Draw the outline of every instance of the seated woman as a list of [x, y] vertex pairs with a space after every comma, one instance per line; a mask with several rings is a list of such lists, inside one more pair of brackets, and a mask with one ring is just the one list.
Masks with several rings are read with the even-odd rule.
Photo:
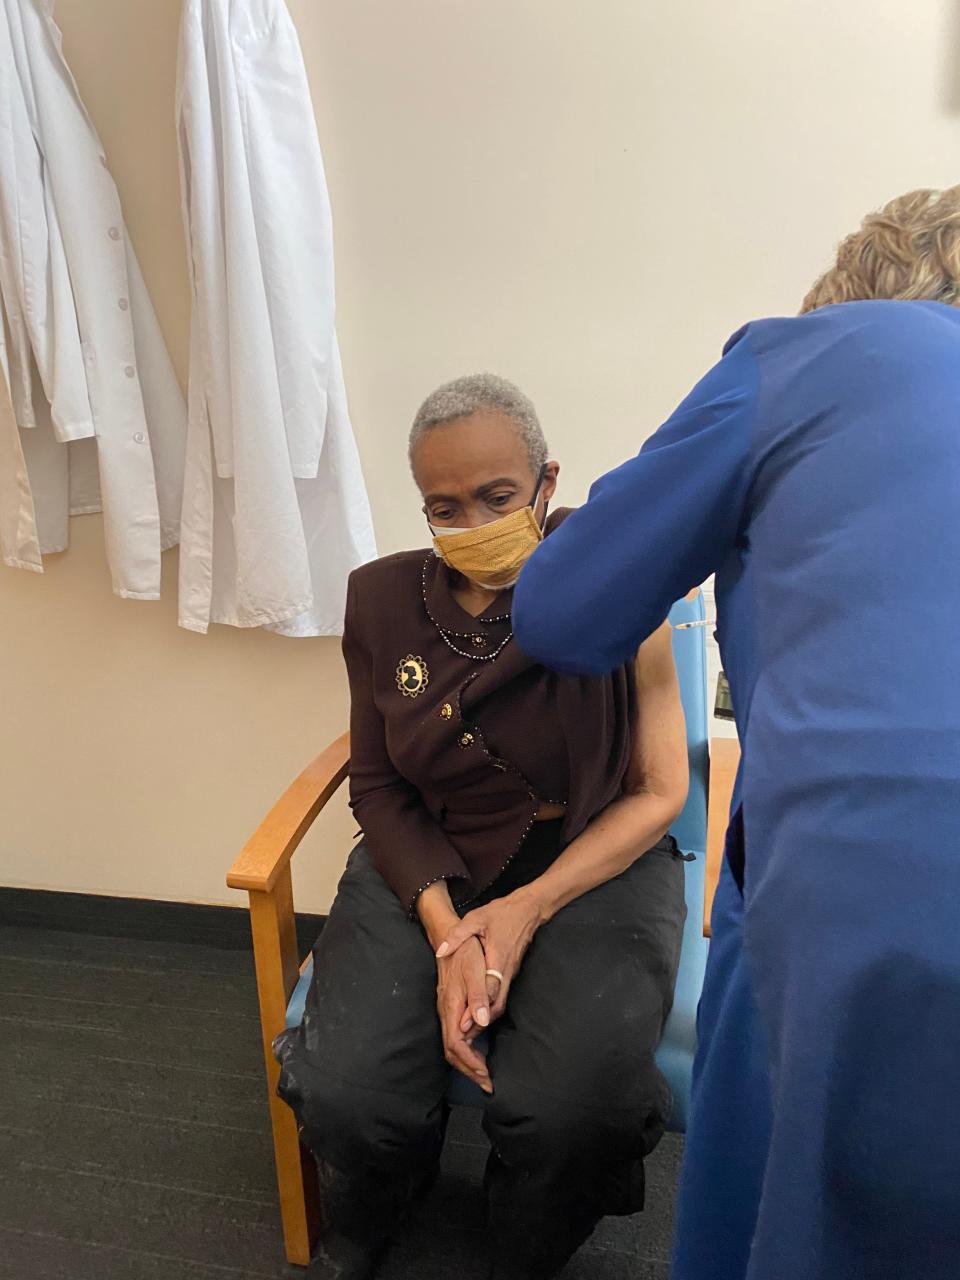
[[355, 571], [349, 584], [344, 649], [351, 687], [351, 801], [365, 838], [352, 854], [315, 954], [314, 978], [302, 1025], [279, 1036], [280, 1094], [297, 1113], [303, 1140], [317, 1158], [329, 1224], [309, 1275], [354, 1280], [373, 1276], [384, 1247], [435, 1174], [443, 1140], [451, 1066], [478, 1083], [488, 1095], [483, 1123], [492, 1146], [486, 1176], [493, 1278], [555, 1276], [604, 1214], [631, 1214], [643, 1207], [643, 1160], [663, 1134], [671, 1097], [653, 1057], [672, 1000], [684, 918], [683, 860], [667, 830], [685, 802], [687, 778], [685, 731], [668, 625], [646, 642], [630, 666], [602, 679], [558, 676], [529, 660], [511, 639], [511, 588], [527, 558], [564, 518], [546, 513], [558, 476], [531, 402], [511, 383], [483, 374], [452, 382], [426, 399], [413, 426], [409, 457], [434, 537], [434, 549], [394, 555]]

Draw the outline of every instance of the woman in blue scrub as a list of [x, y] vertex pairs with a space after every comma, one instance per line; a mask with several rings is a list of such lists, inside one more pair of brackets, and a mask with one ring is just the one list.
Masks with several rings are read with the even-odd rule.
[[960, 1275], [960, 310], [960, 190], [911, 193], [864, 221], [795, 317], [751, 323], [731, 338], [721, 359], [633, 460], [597, 483], [588, 502], [531, 559], [515, 592], [514, 635], [527, 654], [564, 673], [602, 673], [617, 667], [662, 623], [673, 601], [715, 572], [719, 641], [744, 752], [716, 902], [679, 1208], [674, 1280], [954, 1280]]

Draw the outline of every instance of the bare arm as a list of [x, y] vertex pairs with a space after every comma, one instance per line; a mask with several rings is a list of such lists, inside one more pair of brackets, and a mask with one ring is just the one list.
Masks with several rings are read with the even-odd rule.
[[642, 645], [635, 659], [637, 686], [637, 710], [630, 761], [621, 797], [600, 814], [536, 881], [516, 892], [530, 895], [537, 901], [542, 923], [578, 896], [620, 874], [666, 833], [684, 806], [689, 782], [685, 724], [678, 681], [672, 653], [671, 627], [666, 623]]

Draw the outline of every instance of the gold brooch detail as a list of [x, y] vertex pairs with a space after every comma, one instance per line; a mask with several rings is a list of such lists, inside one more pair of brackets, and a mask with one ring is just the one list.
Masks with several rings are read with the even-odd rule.
[[429, 683], [429, 671], [421, 656], [409, 655], [401, 660], [396, 672], [397, 686], [404, 697], [415, 698], [421, 694]]

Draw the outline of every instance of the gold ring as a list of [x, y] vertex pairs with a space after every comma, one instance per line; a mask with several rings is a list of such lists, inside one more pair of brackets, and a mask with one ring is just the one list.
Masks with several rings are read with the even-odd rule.
[[504, 981], [504, 977], [503, 973], [496, 969], [489, 968], [485, 970], [485, 975], [495, 977], [502, 984]]

